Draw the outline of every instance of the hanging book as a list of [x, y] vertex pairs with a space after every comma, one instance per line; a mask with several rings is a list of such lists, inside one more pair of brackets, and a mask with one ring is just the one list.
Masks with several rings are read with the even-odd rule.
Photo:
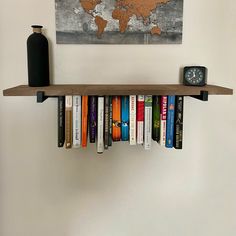
[[97, 125], [97, 97], [95, 96], [89, 96], [89, 135], [90, 143], [95, 143], [96, 139]]
[[72, 146], [72, 103], [73, 101], [72, 96], [68, 95], [65, 99], [66, 99], [65, 104], [65, 147], [67, 148], [71, 148]]
[[87, 140], [88, 124], [88, 96], [82, 96], [82, 147], [86, 147], [87, 145]]
[[184, 100], [184, 96], [176, 96], [175, 107], [175, 121], [174, 138], [174, 145], [175, 149], [182, 149], [183, 135], [183, 112]]
[[63, 96], [59, 96], [58, 99], [58, 147], [63, 147], [65, 140], [65, 97]]
[[107, 149], [108, 149], [109, 143], [109, 120], [110, 122], [109, 117], [109, 108], [110, 106], [109, 101], [110, 103], [109, 98], [109, 96], [105, 96], [105, 113], [104, 128], [104, 148]]
[[130, 103], [129, 106], [129, 137], [130, 135], [129, 142], [130, 140], [130, 145], [136, 145], [136, 95], [130, 95], [129, 98]]
[[152, 139], [157, 142], [161, 141], [160, 140], [160, 97], [158, 96], [153, 96], [153, 105], [152, 109], [153, 107], [152, 113], [153, 111], [152, 117], [153, 115], [152, 130]]
[[97, 153], [102, 154], [104, 150], [104, 97], [98, 97], [98, 113], [97, 118], [98, 116], [97, 131]]
[[143, 144], [143, 139], [144, 123], [144, 95], [138, 95], [137, 100], [137, 131], [136, 129], [137, 133], [137, 144]]
[[112, 135], [113, 141], [120, 141], [121, 137], [121, 100], [120, 96], [113, 96], [112, 103], [112, 112], [113, 122]]
[[161, 102], [160, 119], [160, 144], [161, 146], [165, 146], [166, 140], [166, 127], [167, 111], [167, 96], [161, 96]]
[[122, 141], [128, 141], [129, 139], [129, 96], [122, 96], [121, 99], [121, 137]]
[[174, 124], [175, 106], [175, 96], [168, 96], [167, 116], [166, 134], [166, 146], [167, 148], [171, 148], [173, 147], [174, 131]]
[[145, 104], [144, 121], [144, 149], [147, 150], [151, 149], [152, 130], [152, 95], [146, 95], [145, 98]]
[[112, 146], [112, 126], [113, 122], [112, 115], [112, 96], [109, 96], [109, 140], [108, 145], [111, 146]]
[[73, 96], [73, 147], [78, 148], [81, 146], [81, 96]]

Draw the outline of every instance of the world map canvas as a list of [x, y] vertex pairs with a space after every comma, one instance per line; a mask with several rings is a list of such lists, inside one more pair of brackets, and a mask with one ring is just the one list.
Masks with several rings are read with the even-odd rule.
[[183, 8], [183, 0], [98, 0], [55, 0], [56, 6], [56, 31], [57, 43], [62, 44], [178, 44], [182, 42]]

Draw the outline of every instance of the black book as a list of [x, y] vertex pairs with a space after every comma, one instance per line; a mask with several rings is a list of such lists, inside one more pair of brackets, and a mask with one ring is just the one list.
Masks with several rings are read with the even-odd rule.
[[109, 134], [108, 145], [111, 146], [112, 146], [112, 127], [113, 123], [112, 114], [112, 96], [109, 96]]
[[105, 96], [105, 112], [104, 127], [104, 148], [107, 149], [108, 149], [109, 143], [109, 122], [110, 122], [109, 118], [110, 112], [109, 113], [110, 101], [109, 96]]
[[63, 147], [65, 140], [65, 97], [63, 96], [59, 96], [58, 99], [58, 147]]
[[184, 100], [184, 96], [176, 96], [175, 107], [175, 119], [174, 136], [174, 145], [175, 149], [182, 149], [183, 135], [183, 110]]
[[97, 130], [97, 97], [95, 96], [89, 96], [89, 131], [90, 143], [95, 143]]
[[153, 96], [152, 113], [152, 139], [157, 142], [161, 141], [160, 140], [160, 97], [158, 96]]

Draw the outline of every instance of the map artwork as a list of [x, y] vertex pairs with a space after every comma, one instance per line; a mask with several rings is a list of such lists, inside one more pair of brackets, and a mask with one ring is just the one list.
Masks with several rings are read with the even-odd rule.
[[57, 43], [62, 44], [180, 44], [182, 40], [183, 12], [183, 0], [55, 0], [56, 8], [56, 33]]

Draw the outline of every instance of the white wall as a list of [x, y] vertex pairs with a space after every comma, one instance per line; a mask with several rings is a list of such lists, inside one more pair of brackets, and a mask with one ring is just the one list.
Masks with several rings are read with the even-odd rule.
[[[204, 103], [187, 97], [185, 101], [184, 147], [182, 151], [164, 149], [154, 143], [152, 151], [146, 152], [140, 147], [132, 147], [124, 143], [115, 143], [112, 149], [100, 156], [96, 154], [95, 148], [92, 144], [85, 150], [66, 150], [57, 148], [56, 99], [48, 99], [44, 104], [36, 104], [36, 97], [4, 97], [0, 95], [0, 236], [142, 236], [146, 235], [153, 236], [236, 236], [236, 149], [235, 145], [236, 123], [236, 96], [211, 96], [208, 102]], [[209, 83], [236, 88], [235, 77], [236, 59], [236, 2], [232, 0], [189, 0], [184, 2], [184, 28], [182, 45], [120, 45], [113, 46], [105, 45], [55, 45], [55, 20], [54, 1], [24, 0], [1, 0], [0, 15], [0, 90], [21, 84], [27, 84], [26, 47], [26, 39], [31, 32], [30, 25], [41, 24], [45, 26], [47, 36], [51, 42], [52, 71], [54, 83], [179, 83], [179, 68], [187, 64], [203, 64], [209, 68]]]

